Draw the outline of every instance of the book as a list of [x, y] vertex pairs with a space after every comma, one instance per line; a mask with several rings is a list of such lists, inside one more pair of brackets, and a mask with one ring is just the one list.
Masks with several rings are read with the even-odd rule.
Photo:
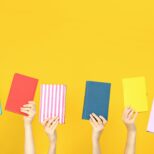
[[149, 132], [154, 133], [154, 99], [152, 105], [151, 109], [151, 113], [150, 113], [148, 125], [147, 130]]
[[20, 74], [16, 73], [13, 78], [9, 94], [7, 100], [5, 108], [5, 110], [19, 114], [23, 115], [27, 115], [26, 114], [21, 112], [20, 109], [24, 105], [28, 103], [28, 101], [32, 101], [34, 98], [34, 96], [38, 82], [38, 79], [37, 79]]
[[124, 100], [124, 106], [127, 107], [132, 107], [135, 111], [140, 112], [146, 111], [148, 110], [147, 101], [148, 103], [147, 96], [146, 85], [146, 81], [144, 77], [133, 77], [135, 78], [131, 78], [123, 79], [123, 84]]
[[62, 84], [42, 84], [41, 87], [41, 92], [40, 109], [40, 122], [43, 123], [43, 121], [49, 118], [58, 117], [59, 117], [59, 122], [60, 124], [64, 124], [65, 122], [65, 113], [66, 95], [66, 86]]
[[94, 113], [98, 116], [103, 116], [107, 121], [108, 119], [108, 112], [109, 108], [110, 94], [111, 83], [98, 82], [92, 81], [87, 81], [86, 84], [86, 89], [84, 103], [82, 118], [83, 119], [88, 120], [90, 118], [90, 114]]

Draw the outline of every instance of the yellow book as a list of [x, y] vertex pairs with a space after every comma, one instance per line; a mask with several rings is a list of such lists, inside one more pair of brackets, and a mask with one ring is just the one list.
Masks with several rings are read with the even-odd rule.
[[132, 107], [135, 111], [140, 112], [147, 111], [148, 109], [147, 101], [148, 102], [147, 96], [146, 85], [146, 81], [144, 77], [135, 77], [133, 78], [123, 79], [123, 83], [124, 97], [124, 103], [125, 107]]

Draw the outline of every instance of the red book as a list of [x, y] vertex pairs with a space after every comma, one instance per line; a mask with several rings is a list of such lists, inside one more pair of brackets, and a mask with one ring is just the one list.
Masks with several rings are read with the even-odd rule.
[[10, 90], [9, 94], [5, 108], [6, 110], [16, 113], [20, 114], [25, 115], [24, 113], [20, 112], [20, 108], [24, 105], [28, 103], [28, 101], [32, 101], [33, 100], [37, 85], [38, 81], [38, 79], [36, 79], [19, 74], [16, 73], [14, 76]]

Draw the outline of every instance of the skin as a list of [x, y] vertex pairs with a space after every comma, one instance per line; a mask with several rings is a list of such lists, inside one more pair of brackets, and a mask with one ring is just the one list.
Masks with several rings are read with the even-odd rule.
[[30, 101], [20, 109], [20, 111], [28, 115], [29, 116], [24, 116], [24, 121], [25, 137], [25, 147], [24, 145], [25, 149], [24, 147], [25, 151], [24, 149], [25, 152], [23, 153], [28, 154], [35, 154], [34, 142], [33, 138], [32, 129], [32, 122], [34, 117], [36, 113], [36, 109], [35, 102], [31, 101]]
[[133, 109], [129, 107], [125, 109], [123, 114], [122, 118], [127, 130], [127, 139], [125, 149], [125, 154], [135, 154], [136, 146], [136, 130], [135, 121], [137, 117], [138, 113], [133, 110]]
[[44, 129], [49, 139], [50, 143], [49, 150], [48, 154], [56, 154], [56, 148], [57, 136], [56, 129], [59, 123], [59, 119], [58, 117], [54, 117], [54, 118], [51, 119], [51, 118], [44, 121], [43, 123]]
[[101, 135], [107, 122], [105, 118], [102, 116], [98, 116], [94, 113], [93, 112], [90, 116], [90, 123], [92, 127], [92, 142], [93, 150], [93, 154], [101, 154], [101, 152], [100, 143], [99, 143]]

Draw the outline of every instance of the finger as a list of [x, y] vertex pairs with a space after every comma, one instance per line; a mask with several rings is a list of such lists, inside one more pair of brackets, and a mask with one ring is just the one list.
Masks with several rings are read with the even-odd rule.
[[102, 116], [99, 116], [105, 126], [106, 122], [107, 124], [107, 120]]
[[28, 101], [28, 104], [32, 104], [35, 105], [35, 102], [33, 101]]
[[30, 111], [30, 109], [28, 108], [20, 108], [20, 110], [26, 111]]
[[59, 124], [59, 119], [58, 118], [52, 123], [51, 128], [54, 128], [57, 124], [58, 122]]
[[26, 110], [28, 111], [30, 115], [34, 115], [36, 112], [33, 110]]
[[129, 108], [126, 108], [125, 115], [128, 116], [128, 115], [131, 111], [132, 110], [131, 107], [127, 107]]
[[45, 127], [49, 120], [50, 119], [45, 119], [42, 124], [44, 127]]
[[132, 108], [129, 106], [125, 108], [124, 111], [125, 112], [126, 112], [130, 109]]
[[29, 111], [23, 109], [19, 110], [23, 113], [24, 113], [29, 115]]
[[99, 122], [98, 120], [98, 125], [104, 125], [102, 120], [100, 120]]
[[134, 110], [131, 108], [129, 108], [126, 113], [125, 117], [128, 118], [129, 118], [129, 114]]
[[123, 118], [127, 117], [127, 114], [129, 107], [128, 107], [124, 109], [123, 114]]
[[49, 119], [47, 122], [46, 127], [49, 127], [52, 123], [52, 119]]
[[91, 125], [93, 126], [91, 127], [95, 127], [95, 126], [91, 118], [89, 120]]
[[47, 127], [50, 127], [52, 124], [53, 126], [54, 120], [55, 122], [58, 117], [55, 117], [51, 119], [50, 119], [47, 124]]
[[132, 110], [133, 112], [133, 108], [130, 107], [128, 110], [128, 115]]
[[133, 119], [135, 121], [138, 115], [138, 112], [135, 112]]
[[134, 113], [134, 111], [132, 109], [131, 112], [127, 115], [129, 116], [127, 116], [129, 120], [133, 118], [132, 117]]
[[25, 107], [35, 109], [35, 104], [27, 104], [23, 105], [23, 107]]
[[50, 128], [54, 130], [56, 129], [59, 123], [58, 119], [56, 122], [55, 120], [54, 126], [53, 124]]
[[58, 120], [59, 123], [59, 117], [55, 117], [55, 118], [52, 123], [53, 126]]
[[94, 113], [92, 113], [92, 115], [98, 122], [102, 120]]
[[25, 107], [23, 107], [19, 108], [25, 110], [30, 111], [31, 109], [32, 108]]
[[26, 107], [31, 108], [32, 106], [32, 104], [24, 104], [23, 107]]
[[57, 118], [58, 120], [58, 117], [55, 117], [51, 118], [52, 124]]
[[99, 125], [98, 124], [95, 118], [91, 115], [90, 116], [90, 117], [95, 126]]

